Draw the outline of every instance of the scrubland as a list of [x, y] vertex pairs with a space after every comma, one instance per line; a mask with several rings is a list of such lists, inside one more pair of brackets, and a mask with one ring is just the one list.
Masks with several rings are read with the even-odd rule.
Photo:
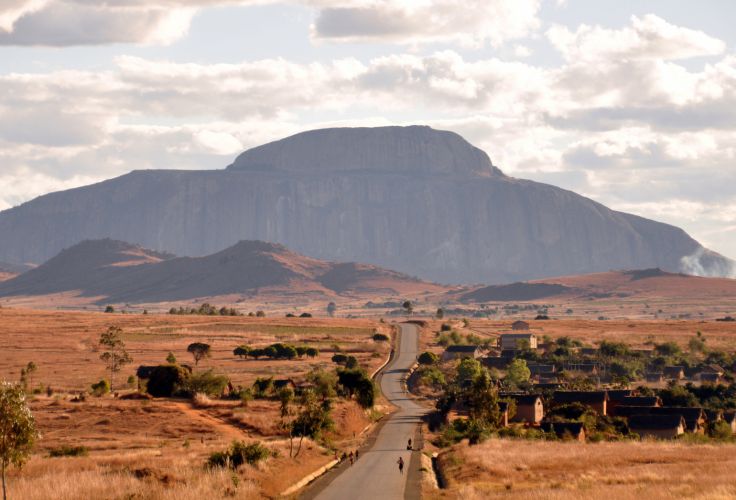
[[[195, 364], [185, 349], [190, 342], [206, 342], [212, 345], [212, 356], [201, 361], [194, 371], [212, 370], [227, 375], [235, 386], [248, 387], [258, 377], [291, 378], [298, 382], [311, 368], [335, 369], [331, 357], [336, 350], [356, 357], [369, 372], [383, 364], [390, 349], [389, 343], [371, 340], [375, 329], [390, 334], [391, 326], [368, 320], [188, 316], [36, 311], [1, 308], [0, 313], [0, 348], [6, 355], [0, 357], [0, 379], [18, 381], [21, 368], [32, 360], [38, 367], [28, 382], [34, 393], [28, 396], [40, 435], [29, 463], [21, 470], [12, 469], [9, 474], [9, 499], [33, 499], [125, 498], [136, 499], [271, 498], [333, 459], [334, 449], [348, 451], [360, 445], [361, 434], [386, 407], [379, 405], [372, 413], [362, 409], [354, 400], [336, 399], [331, 414], [335, 426], [316, 442], [306, 438], [298, 458], [289, 458], [289, 441], [284, 429], [278, 400], [258, 399], [246, 402], [203, 398], [197, 401], [173, 398], [127, 400], [122, 397], [135, 392], [136, 384], [126, 382], [140, 364], [162, 364], [171, 351], [181, 363]], [[87, 395], [83, 402], [74, 399], [81, 392], [89, 392], [90, 384], [108, 376], [98, 348], [99, 335], [111, 325], [121, 326], [127, 350], [135, 361], [116, 375], [116, 391], [121, 397]], [[270, 457], [254, 466], [246, 465], [235, 471], [205, 468], [204, 464], [211, 453], [224, 450], [233, 440], [262, 443], [273, 452]], [[319, 348], [318, 357], [289, 360], [239, 359], [231, 352], [237, 345], [264, 346], [277, 341]], [[50, 457], [52, 450], [78, 447], [82, 456]]]
[[466, 500], [490, 498], [541, 499], [579, 499], [602, 498], [633, 499], [670, 499], [681, 498], [724, 499], [736, 497], [736, 476], [733, 472], [736, 462], [736, 444], [693, 445], [677, 442], [613, 442], [592, 444], [573, 442], [493, 439], [469, 448], [466, 443], [456, 445], [438, 457], [448, 485], [446, 490], [427, 491], [429, 498], [462, 498]]

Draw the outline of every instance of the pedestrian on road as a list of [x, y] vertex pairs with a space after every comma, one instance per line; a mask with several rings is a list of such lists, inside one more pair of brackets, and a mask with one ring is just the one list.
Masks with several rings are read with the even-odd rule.
[[399, 457], [398, 461], [397, 461], [399, 468], [399, 473], [403, 475], [404, 462], [402, 457]]
[[350, 465], [353, 465], [354, 460], [354, 456], [353, 451], [350, 451], [349, 455]]
[[356, 450], [355, 453], [355, 460], [357, 461], [359, 457], [359, 450]]

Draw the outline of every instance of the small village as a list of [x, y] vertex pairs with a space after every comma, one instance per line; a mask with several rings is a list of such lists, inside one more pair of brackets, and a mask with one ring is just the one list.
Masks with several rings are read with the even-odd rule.
[[[447, 445], [467, 437], [472, 442], [492, 434], [500, 436], [587, 441], [630, 439], [731, 439], [736, 432], [736, 386], [734, 382], [735, 363], [733, 353], [706, 349], [706, 339], [698, 332], [690, 341], [686, 350], [671, 342], [653, 345], [646, 349], [632, 349], [623, 343], [602, 341], [596, 346], [588, 346], [570, 337], [543, 338], [532, 332], [527, 321], [518, 320], [511, 324], [510, 331], [499, 333], [495, 339], [468, 338], [478, 343], [467, 343], [445, 323], [437, 334], [441, 345], [451, 338], [460, 343], [447, 345], [441, 355], [426, 352], [419, 356], [419, 366], [408, 380], [415, 393], [435, 400], [439, 416], [433, 425], [442, 434], [436, 443]], [[488, 397], [495, 390], [496, 397]]]

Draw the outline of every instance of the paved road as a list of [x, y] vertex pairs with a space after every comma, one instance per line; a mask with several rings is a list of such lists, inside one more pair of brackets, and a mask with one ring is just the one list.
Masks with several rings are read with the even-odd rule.
[[[412, 401], [404, 389], [401, 382], [416, 359], [418, 342], [418, 327], [410, 324], [402, 324], [400, 345], [398, 354], [386, 368], [381, 378], [381, 390], [388, 400], [399, 408], [390, 418], [381, 429], [372, 448], [367, 452], [363, 453], [355, 464], [344, 471], [317, 496], [317, 500], [377, 500], [404, 499], [411, 454], [406, 448], [408, 439], [413, 439], [419, 422], [427, 410]], [[397, 461], [402, 456], [405, 463], [403, 475], [399, 473]]]

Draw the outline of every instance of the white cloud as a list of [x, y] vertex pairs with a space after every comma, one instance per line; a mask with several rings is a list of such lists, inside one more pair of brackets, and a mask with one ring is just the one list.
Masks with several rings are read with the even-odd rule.
[[539, 26], [538, 12], [541, 3], [537, 0], [468, 0], [461, 2], [450, 0], [376, 0], [371, 2], [350, 2], [354, 5], [326, 6], [320, 10], [312, 27], [313, 37], [317, 39], [350, 42], [393, 41], [403, 43], [421, 43], [443, 41], [452, 41], [471, 46], [478, 46], [487, 41], [496, 46], [508, 40], [524, 37]]
[[494, 45], [525, 36], [538, 27], [539, 0], [471, 0], [459, 3], [452, 0], [112, 0], [101, 2], [94, 0], [4, 0], [8, 5], [0, 8], [0, 45], [46, 45], [55, 46], [121, 43], [167, 44], [187, 34], [193, 16], [198, 9], [220, 5], [249, 5], [285, 3], [304, 4], [317, 10], [312, 32], [315, 39], [339, 42], [376, 41], [409, 44], [442, 41], [453, 41], [476, 46], [488, 41]]
[[617, 60], [680, 59], [699, 56], [716, 55], [723, 53], [726, 47], [725, 43], [702, 32], [674, 25], [655, 15], [649, 14], [642, 17], [631, 16], [632, 26], [617, 30], [594, 26], [582, 25], [573, 32], [563, 26], [554, 26], [547, 31], [548, 38], [568, 61], [584, 61], [588, 62]]

